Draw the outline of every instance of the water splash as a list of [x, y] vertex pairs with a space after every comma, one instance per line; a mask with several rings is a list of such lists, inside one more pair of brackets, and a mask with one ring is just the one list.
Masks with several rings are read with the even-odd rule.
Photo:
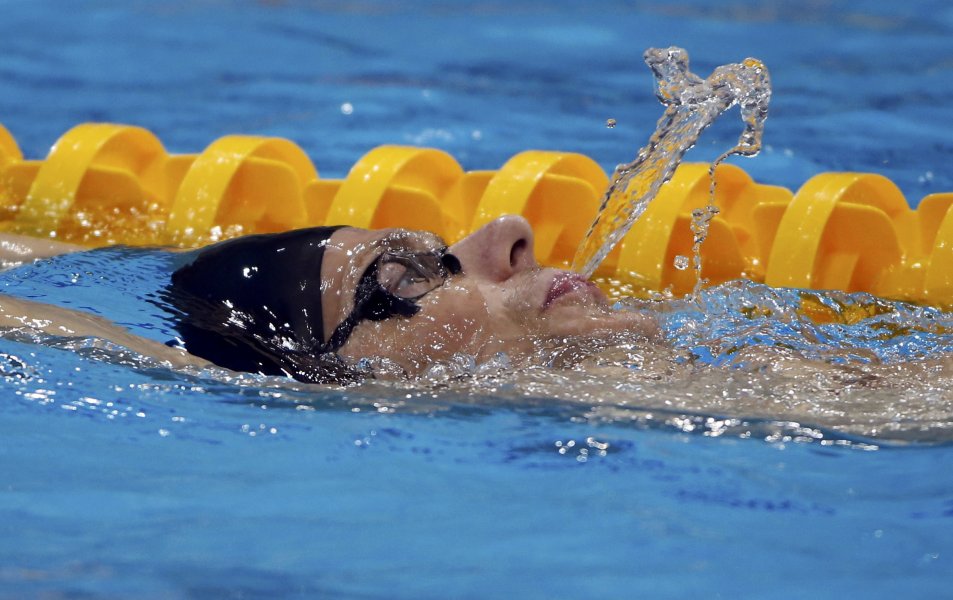
[[706, 240], [712, 219], [720, 212], [714, 201], [715, 195], [715, 184], [714, 171], [718, 163], [714, 162], [709, 173], [711, 181], [708, 202], [704, 208], [697, 208], [692, 211], [692, 217], [690, 228], [693, 235], [692, 256], [692, 264], [694, 269], [696, 282], [691, 295], [697, 298], [701, 290], [708, 281], [702, 277], [702, 268], [701, 245]]
[[657, 96], [666, 109], [648, 143], [632, 162], [618, 166], [605, 193], [597, 216], [573, 260], [573, 270], [589, 277], [640, 217], [663, 183], [670, 179], [685, 152], [693, 146], [702, 132], [723, 112], [736, 105], [740, 107], [744, 128], [737, 145], [720, 156], [713, 164], [712, 169], [730, 155], [754, 156], [760, 151], [762, 135], [771, 93], [769, 73], [758, 59], [748, 58], [741, 63], [720, 66], [705, 80], [689, 71], [688, 54], [682, 48], [672, 47], [667, 49], [648, 49], [643, 56], [656, 78], [658, 86]]

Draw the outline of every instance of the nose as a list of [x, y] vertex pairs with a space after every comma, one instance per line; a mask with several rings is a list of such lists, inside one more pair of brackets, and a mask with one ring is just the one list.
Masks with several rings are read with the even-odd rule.
[[533, 232], [528, 222], [522, 216], [503, 216], [489, 223], [452, 246], [449, 251], [459, 259], [464, 273], [497, 282], [501, 282], [524, 270], [539, 268], [533, 252]]

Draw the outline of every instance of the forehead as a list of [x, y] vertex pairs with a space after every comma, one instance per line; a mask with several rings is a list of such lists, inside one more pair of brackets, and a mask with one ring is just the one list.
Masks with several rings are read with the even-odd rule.
[[357, 267], [369, 264], [385, 250], [412, 251], [428, 251], [447, 246], [439, 236], [430, 232], [401, 229], [387, 229], [373, 230], [353, 228], [342, 228], [334, 233], [328, 241], [325, 250], [325, 263], [329, 257], [334, 262]]

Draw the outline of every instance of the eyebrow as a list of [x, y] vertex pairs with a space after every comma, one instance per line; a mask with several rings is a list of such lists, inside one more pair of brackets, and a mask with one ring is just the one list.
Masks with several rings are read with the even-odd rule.
[[[406, 245], [406, 241], [418, 241], [422, 238], [426, 238], [431, 242], [436, 242], [436, 248], [444, 248], [449, 246], [442, 237], [432, 232], [405, 230], [396, 230], [385, 235], [369, 244], [375, 248], [384, 248], [386, 244], [395, 242], [405, 244], [395, 249], [410, 251], [418, 251], [422, 249], [419, 244], [410, 245]], [[434, 248], [428, 246], [427, 250], [433, 250]]]

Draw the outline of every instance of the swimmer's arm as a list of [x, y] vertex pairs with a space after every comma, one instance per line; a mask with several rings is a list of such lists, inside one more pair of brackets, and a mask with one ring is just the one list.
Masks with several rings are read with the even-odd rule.
[[53, 240], [9, 233], [1, 233], [0, 238], [0, 268], [12, 268], [35, 260], [88, 249], [81, 246]]
[[97, 316], [56, 306], [0, 295], [0, 328], [24, 331], [28, 333], [43, 333], [57, 336], [82, 338], [93, 337], [110, 341], [143, 355], [151, 357], [177, 368], [193, 366], [200, 368], [207, 367], [209, 363], [181, 349], [169, 347], [158, 342], [137, 336], [117, 325]]

